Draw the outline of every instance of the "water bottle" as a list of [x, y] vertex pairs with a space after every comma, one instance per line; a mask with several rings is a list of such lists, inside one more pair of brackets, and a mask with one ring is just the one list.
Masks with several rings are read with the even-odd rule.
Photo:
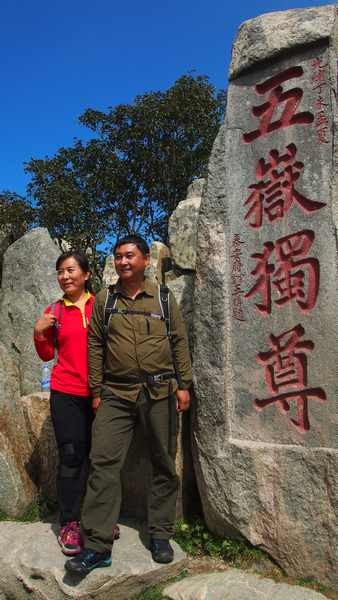
[[41, 377], [41, 391], [49, 391], [50, 389], [50, 368], [48, 363], [44, 362], [42, 366]]

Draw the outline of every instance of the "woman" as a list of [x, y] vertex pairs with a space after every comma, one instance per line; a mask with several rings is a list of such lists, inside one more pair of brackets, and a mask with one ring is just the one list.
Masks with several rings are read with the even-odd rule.
[[57, 478], [57, 489], [60, 514], [60, 528], [58, 540], [63, 552], [68, 555], [75, 555], [81, 551], [80, 516], [80, 508], [83, 492], [83, 478], [81, 472], [89, 452], [92, 411], [90, 392], [88, 385], [87, 346], [87, 336], [94, 298], [88, 288], [90, 273], [89, 263], [86, 256], [80, 252], [71, 251], [61, 254], [56, 263], [57, 279], [64, 294], [62, 299], [47, 308], [42, 316], [36, 321], [34, 329], [34, 342], [39, 357], [44, 361], [51, 361], [57, 349], [57, 361], [52, 370], [50, 400], [51, 413], [59, 454], [59, 464]]

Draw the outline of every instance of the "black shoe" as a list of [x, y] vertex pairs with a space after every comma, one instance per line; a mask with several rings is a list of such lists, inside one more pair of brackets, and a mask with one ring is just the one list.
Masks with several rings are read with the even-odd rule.
[[173, 561], [174, 556], [174, 552], [172, 547], [167, 539], [151, 538], [150, 548], [152, 555], [153, 561], [160, 563], [169, 563]]
[[77, 556], [71, 559], [66, 561], [65, 566], [66, 570], [73, 573], [85, 575], [91, 571], [96, 568], [103, 567], [109, 567], [112, 563], [111, 556], [111, 552], [108, 551], [104, 552], [98, 552], [92, 549], [88, 548], [84, 548], [81, 553]]

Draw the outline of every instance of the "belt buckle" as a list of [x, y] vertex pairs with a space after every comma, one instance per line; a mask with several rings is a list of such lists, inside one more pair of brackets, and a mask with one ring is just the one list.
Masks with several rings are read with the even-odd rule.
[[161, 374], [156, 374], [158, 375], [153, 375], [152, 378], [154, 384], [160, 384], [162, 382], [162, 378]]

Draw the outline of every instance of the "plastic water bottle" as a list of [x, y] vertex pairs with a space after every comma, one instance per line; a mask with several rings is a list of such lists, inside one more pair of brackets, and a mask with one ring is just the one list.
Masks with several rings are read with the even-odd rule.
[[41, 391], [49, 391], [50, 389], [50, 369], [49, 364], [45, 362], [42, 366], [41, 377]]

